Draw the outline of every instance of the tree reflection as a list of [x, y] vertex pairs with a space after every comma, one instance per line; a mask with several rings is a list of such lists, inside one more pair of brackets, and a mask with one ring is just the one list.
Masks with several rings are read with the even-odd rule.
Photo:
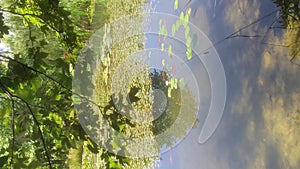
[[[176, 140], [181, 139], [185, 137], [188, 131], [193, 125], [199, 121], [196, 116], [197, 110], [196, 103], [191, 91], [188, 90], [187, 85], [183, 88], [178, 87], [171, 89], [171, 97], [167, 97], [167, 102], [166, 108], [161, 112], [160, 116], [155, 119], [152, 123], [152, 128], [154, 135], [164, 134], [165, 136], [162, 140], [158, 140], [158, 144], [161, 146], [166, 145], [170, 147], [174, 144]], [[163, 92], [167, 96], [168, 94], [168, 89], [171, 87], [170, 82], [172, 77], [165, 71], [156, 69], [151, 69], [150, 74], [152, 81], [152, 86], [153, 90], [159, 90]], [[153, 116], [156, 117], [158, 113], [155, 110], [156, 101], [161, 101], [154, 98]], [[175, 130], [169, 130], [175, 124]], [[182, 113], [184, 116], [178, 116]]]

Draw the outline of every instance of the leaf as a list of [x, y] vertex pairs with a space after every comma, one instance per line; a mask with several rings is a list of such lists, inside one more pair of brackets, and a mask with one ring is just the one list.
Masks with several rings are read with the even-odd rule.
[[168, 88], [168, 97], [171, 98], [171, 93], [172, 89], [170, 88]]
[[177, 10], [178, 8], [178, 0], [175, 0], [174, 5], [174, 10]]
[[122, 132], [123, 128], [124, 130], [125, 124], [120, 124], [119, 127], [119, 132]]
[[172, 45], [169, 45], [168, 50], [168, 55], [171, 56], [172, 56]]
[[171, 89], [175, 89], [175, 87], [177, 83], [175, 78], [171, 78], [171, 87], [170, 85]]
[[128, 95], [131, 103], [136, 102], [137, 102], [141, 99], [138, 97], [136, 97], [136, 94], [139, 92], [140, 88], [134, 87], [132, 89], [131, 87], [129, 94]]
[[6, 164], [9, 157], [10, 156], [3, 156], [1, 157], [0, 158], [0, 168], [1, 168]]
[[190, 15], [186, 14], [184, 19], [184, 23], [186, 26], [189, 22], [189, 16]]
[[191, 27], [187, 26], [185, 28], [185, 37], [187, 37], [185, 38], [190, 37], [190, 28]]
[[184, 21], [185, 17], [184, 13], [182, 11], [180, 14], [180, 25], [182, 25]]
[[161, 51], [164, 51], [165, 49], [164, 43], [161, 43]]
[[114, 169], [121, 169], [122, 167], [120, 164], [113, 161], [112, 160], [109, 164], [109, 168]]
[[59, 101], [61, 99], [61, 95], [59, 94], [58, 94], [55, 99], [57, 101]]
[[174, 36], [176, 32], [176, 25], [174, 23], [172, 26], [172, 36]]
[[189, 46], [186, 52], [186, 56], [188, 60], [192, 59], [192, 51], [190, 47]]

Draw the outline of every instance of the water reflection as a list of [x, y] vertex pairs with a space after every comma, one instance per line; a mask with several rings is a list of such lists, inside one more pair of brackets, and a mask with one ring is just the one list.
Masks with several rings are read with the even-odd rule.
[[[272, 1], [254, 1], [242, 0], [220, 1], [215, 2], [206, 0], [202, 1], [192, 1], [188, 5], [195, 14], [189, 20], [209, 36], [210, 40], [214, 43], [224, 40], [216, 46], [218, 52], [224, 65], [228, 86], [227, 102], [223, 119], [214, 136], [205, 145], [198, 145], [197, 140], [201, 127], [193, 130], [189, 136], [179, 145], [173, 149], [173, 164], [170, 164], [169, 154], [163, 155], [159, 168], [212, 168], [224, 169], [255, 168], [300, 168], [299, 122], [295, 120], [299, 116], [300, 84], [299, 75], [300, 67], [290, 62], [294, 50], [289, 49], [288, 41], [292, 34], [297, 41], [296, 31], [290, 33], [295, 29], [282, 29], [278, 19], [280, 13], [273, 10], [278, 10]], [[167, 2], [160, 2], [159, 11], [170, 12], [178, 15], [178, 11], [171, 9], [172, 5]], [[189, 1], [179, 1], [179, 10], [184, 10], [184, 5]], [[236, 36], [225, 39], [229, 35], [237, 31]], [[300, 45], [293, 43], [295, 47]]]

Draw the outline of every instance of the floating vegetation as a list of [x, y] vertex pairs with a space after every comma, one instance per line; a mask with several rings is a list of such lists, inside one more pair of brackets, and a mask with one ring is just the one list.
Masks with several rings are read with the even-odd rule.
[[[187, 60], [193, 59], [192, 58], [192, 47], [195, 47], [195, 43], [197, 42], [197, 37], [193, 37], [193, 40], [191, 37], [190, 33], [189, 20], [191, 12], [191, 8], [188, 8], [185, 13], [183, 12], [180, 13], [179, 21], [178, 19], [171, 27], [172, 30], [171, 31], [172, 36], [176, 36], [175, 35], [179, 30], [179, 29], [182, 25], [185, 31], [186, 47], [187, 48], [185, 54], [186, 52], [186, 56]], [[160, 41], [160, 36], [164, 36], [164, 40], [168, 35], [168, 31], [166, 25], [167, 24], [162, 22], [164, 21], [161, 19], [159, 21], [159, 43]], [[168, 50], [168, 55], [171, 56], [172, 56], [172, 47], [173, 46], [169, 45]], [[165, 49], [164, 43], [161, 43], [161, 51], [164, 51]]]
[[178, 0], [175, 0], [174, 3], [174, 10], [177, 10], [178, 8]]

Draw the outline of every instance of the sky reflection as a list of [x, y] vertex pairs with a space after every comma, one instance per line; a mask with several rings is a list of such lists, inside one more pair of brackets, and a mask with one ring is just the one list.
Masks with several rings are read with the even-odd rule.
[[[194, 0], [188, 5], [192, 10], [191, 22], [204, 32], [215, 45], [224, 66], [227, 82], [227, 97], [225, 110], [221, 123], [212, 137], [204, 145], [197, 142], [201, 128], [193, 129], [185, 140], [172, 149], [172, 165], [170, 161], [170, 152], [163, 154], [159, 169], [185, 169], [189, 168], [202, 169], [238, 169], [245, 168], [249, 169], [266, 168], [270, 169], [293, 168], [300, 168], [300, 147], [299, 142], [300, 138], [299, 125], [292, 119], [299, 108], [298, 104], [300, 99], [300, 84], [299, 75], [300, 67], [290, 63], [288, 49], [284, 46], [287, 33], [281, 29], [269, 29], [270, 25], [275, 26], [274, 19], [279, 15], [276, 7], [271, 1], [226, 0], [214, 1], [207, 0], [199, 1]], [[156, 10], [162, 12], [166, 12], [178, 15], [188, 1], [179, 1], [179, 9], [174, 12], [171, 1], [159, 1]], [[231, 38], [224, 39], [246, 25], [250, 25]], [[259, 18], [263, 18], [258, 23]]]

